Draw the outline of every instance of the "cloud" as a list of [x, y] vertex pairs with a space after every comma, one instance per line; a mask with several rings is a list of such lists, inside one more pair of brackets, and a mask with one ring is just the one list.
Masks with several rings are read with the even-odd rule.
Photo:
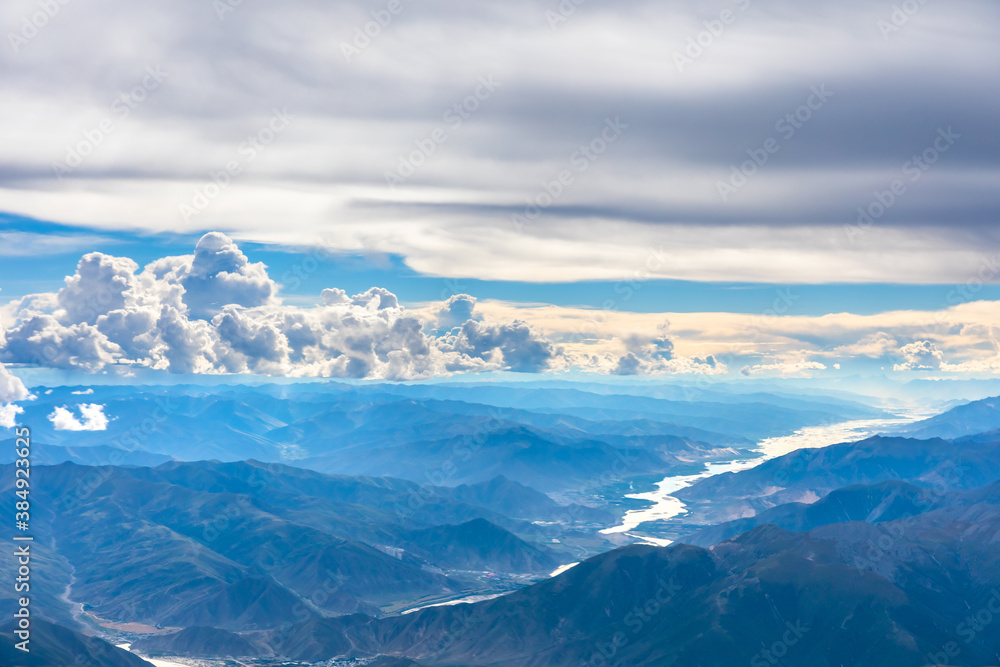
[[81, 251], [98, 243], [106, 244], [115, 242], [113, 238], [91, 234], [75, 234], [67, 235], [54, 233], [45, 234], [21, 231], [2, 231], [0, 235], [0, 256], [7, 257], [25, 257], [36, 258], [41, 256], [62, 254]]
[[811, 361], [799, 361], [799, 362], [763, 364], [742, 367], [740, 373], [745, 376], [751, 376], [763, 374], [775, 373], [784, 376], [809, 376], [812, 371], [826, 370], [827, 366], [819, 362]]
[[527, 323], [520, 321], [496, 324], [468, 320], [461, 326], [460, 330], [451, 340], [450, 349], [474, 359], [480, 359], [492, 365], [498, 365], [516, 372], [540, 372], [549, 368], [557, 353], [552, 344], [538, 336]]
[[90, 395], [94, 394], [94, 390], [93, 388], [89, 388], [85, 390], [75, 391], [71, 392], [71, 394], [76, 395]]
[[21, 379], [11, 373], [4, 365], [0, 362], [0, 428], [14, 428], [16, 421], [16, 415], [23, 413], [23, 408], [13, 403], [17, 401], [28, 400], [33, 398]]
[[79, 420], [71, 410], [64, 407], [56, 407], [48, 417], [56, 430], [73, 431], [106, 431], [109, 421], [104, 412], [104, 406], [99, 404], [79, 404], [78, 408], [80, 415]]
[[[995, 2], [922, 3], [920, 14], [887, 40], [877, 26], [892, 14], [886, 3], [805, 3], [786, 0], [753, 4], [683, 73], [674, 64], [673, 55], [718, 17], [719, 3], [627, 2], [627, 12], [589, 2], [554, 31], [545, 16], [555, 2], [476, 3], [442, 0], [429, 12], [408, 10], [351, 63], [338, 51], [371, 17], [366, 2], [242, 3], [221, 23], [204, 0], [178, 0], [153, 10], [120, 0], [99, 0], [76, 8], [78, 21], [51, 21], [0, 76], [0, 95], [19, 102], [1, 111], [0, 191], [7, 209], [45, 219], [100, 228], [134, 227], [167, 232], [228, 228], [250, 241], [317, 244], [322, 236], [336, 249], [398, 253], [415, 270], [431, 275], [534, 281], [629, 278], [646, 263], [647, 249], [665, 247], [651, 276], [695, 280], [799, 282], [849, 281], [964, 283], [981, 252], [999, 250], [996, 164], [1000, 23]], [[299, 118], [195, 217], [185, 222], [177, 209], [236, 158], [243, 138], [265, 126], [273, 106], [287, 106]], [[268, 298], [268, 286], [245, 275], [238, 285], [208, 284], [190, 314], [207, 319], [228, 303], [248, 305]], [[448, 141], [394, 193], [384, 181], [437, 124], [448, 129]], [[162, 65], [170, 77], [129, 117], [118, 121], [109, 104], [141, 83], [146, 65]], [[902, 168], [949, 124], [964, 137], [915, 183]], [[78, 169], [60, 180], [51, 169], [107, 116], [116, 124]], [[717, 188], [772, 136], [781, 146], [725, 204]], [[898, 178], [908, 189], [874, 225], [849, 238], [845, 228]], [[598, 135], [611, 115], [630, 125], [622, 137], [580, 172], [571, 158]], [[453, 132], [443, 116], [475, 90], [484, 74], [504, 84]], [[824, 83], [835, 94], [793, 137], [775, 127]], [[518, 232], [509, 220], [552, 187], [562, 169], [574, 177], [535, 223]], [[141, 33], [154, 62], [123, 60], [116, 45], [130, 45]], [[272, 30], [232, 30], [242, 24], [286, 28], [300, 48], [280, 49]], [[77, 25], [100, 20], [101, 31], [80, 31]]]
[[664, 334], [670, 326], [664, 323], [658, 327], [658, 334], [648, 336], [633, 334], [625, 336], [623, 340], [627, 353], [620, 358], [615, 366], [610, 372], [615, 375], [633, 375], [662, 372], [676, 372], [674, 355], [675, 345], [673, 341]]
[[115, 361], [121, 354], [120, 347], [113, 343], [96, 327], [90, 324], [82, 323], [66, 326], [53, 315], [35, 313], [28, 310], [17, 326], [6, 331], [6, 338], [3, 348], [3, 361], [33, 364], [49, 367], [81, 370], [87, 372], [94, 372]]
[[[998, 303], [969, 301], [934, 312], [896, 311], [866, 315], [843, 313], [815, 316], [726, 313], [643, 313], [481, 300], [464, 293], [413, 308], [403, 306], [392, 292], [376, 286], [353, 295], [333, 286], [323, 290], [312, 308], [283, 302], [278, 287], [263, 264], [252, 262], [229, 237], [214, 232], [199, 241], [194, 254], [156, 259], [141, 267], [133, 260], [94, 253], [84, 255], [59, 292], [29, 295], [0, 307], [0, 363], [28, 364], [96, 373], [111, 367], [123, 374], [132, 366], [182, 373], [414, 380], [465, 372], [517, 372], [576, 371], [623, 375], [692, 374], [721, 375], [745, 368], [745, 374], [808, 374], [851, 359], [851, 371], [889, 366], [896, 371], [935, 370], [944, 373], [998, 373], [1000, 369], [994, 332], [1000, 328]], [[103, 294], [82, 308], [77, 297]]]
[[57, 301], [61, 310], [57, 312], [58, 319], [63, 323], [72, 324], [83, 323], [92, 325], [97, 321], [98, 317], [112, 310], [123, 308], [126, 303], [126, 293], [133, 288], [135, 283], [135, 275], [138, 265], [130, 259], [111, 256], [95, 252], [84, 255], [78, 264], [76, 274], [66, 278], [66, 286], [57, 294]]
[[29, 399], [30, 393], [21, 379], [14, 375], [0, 362], [0, 403], [9, 403]]
[[214, 231], [203, 236], [199, 241], [189, 265], [181, 265], [182, 271], [177, 280], [184, 288], [184, 302], [193, 317], [208, 318], [220, 312], [227, 306], [258, 307], [277, 303], [277, 285], [268, 277], [264, 263], [251, 263], [230, 238]]
[[940, 370], [944, 364], [944, 354], [930, 341], [923, 340], [914, 342], [903, 346], [898, 351], [905, 361], [894, 365], [894, 371], [925, 371]]
[[619, 359], [618, 363], [610, 373], [614, 375], [621, 375], [625, 376], [632, 375], [638, 375], [642, 369], [643, 363], [634, 353], [628, 353]]
[[16, 418], [18, 414], [22, 414], [24, 411], [22, 407], [12, 404], [0, 404], [0, 427], [5, 428], [13, 428], [16, 424]]
[[[669, 337], [675, 348], [668, 372], [685, 372], [681, 363], [702, 372], [770, 365], [786, 361], [806, 360], [825, 364], [840, 363], [852, 372], [881, 373], [880, 366], [892, 369], [894, 363], [900, 363], [899, 347], [915, 341], [929, 340], [949, 360], [939, 368], [942, 373], [1000, 373], [1000, 360], [995, 332], [1000, 330], [1000, 301], [971, 301], [933, 311], [903, 310], [867, 314], [837, 313], [822, 315], [767, 315], [726, 312], [634, 312], [480, 300], [476, 311], [489, 320], [519, 319], [529, 323], [540, 334], [559, 345], [569, 365], [610, 373], [629, 351], [627, 342], [641, 332], [640, 342], [664, 335], [662, 325], [665, 318], [670, 320]], [[698, 360], [716, 359], [716, 368], [698, 367]], [[948, 298], [961, 295], [961, 290], [953, 290]]]
[[[474, 313], [475, 300], [467, 296], [455, 297], [441, 307], [455, 325], [439, 336], [425, 331], [430, 324], [424, 316], [407, 311], [392, 292], [376, 286], [352, 296], [337, 288], [324, 289], [320, 307], [306, 308], [283, 304], [264, 264], [251, 262], [231, 239], [214, 231], [201, 237], [192, 256], [166, 257], [151, 262], [141, 270], [133, 260], [94, 253], [84, 256], [62, 290], [54, 294], [33, 295], [9, 304], [10, 323], [0, 347], [0, 356], [4, 361], [97, 372], [110, 365], [137, 365], [179, 373], [233, 374], [244, 373], [285, 376], [416, 379], [463, 371], [492, 371], [536, 372], [552, 367], [560, 350], [523, 321], [486, 321]], [[58, 413], [60, 423], [69, 424], [63, 411]]]
[[831, 351], [831, 356], [841, 356], [852, 357], [861, 356], [873, 359], [881, 359], [896, 353], [900, 346], [896, 338], [885, 332], [881, 331], [864, 336], [855, 343], [838, 346]]
[[476, 301], [475, 297], [465, 294], [452, 295], [437, 313], [436, 317], [438, 329], [446, 331], [458, 326], [469, 320], [478, 319], [474, 313], [475, 309]]

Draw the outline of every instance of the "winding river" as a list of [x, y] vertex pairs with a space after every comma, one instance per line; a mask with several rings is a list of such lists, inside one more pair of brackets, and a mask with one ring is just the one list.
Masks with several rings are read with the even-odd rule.
[[[168, 661], [155, 659], [144, 657], [143, 659], [157, 667], [191, 667], [188, 665]], [[131, 652], [131, 644], [127, 643], [115, 645], [119, 648]]]
[[672, 541], [630, 533], [642, 523], [670, 519], [684, 513], [686, 509], [684, 503], [672, 495], [702, 479], [727, 472], [737, 472], [755, 467], [769, 460], [800, 449], [817, 448], [863, 439], [887, 429], [925, 418], [931, 413], [920, 412], [902, 415], [889, 419], [863, 420], [849, 421], [828, 425], [805, 427], [791, 435], [764, 439], [758, 443], [756, 451], [751, 458], [709, 464], [704, 472], [694, 475], [668, 477], [658, 483], [655, 491], [637, 494], [628, 494], [628, 498], [651, 501], [651, 507], [627, 511], [619, 525], [600, 531], [605, 534], [623, 533], [641, 542], [663, 546], [669, 545]]

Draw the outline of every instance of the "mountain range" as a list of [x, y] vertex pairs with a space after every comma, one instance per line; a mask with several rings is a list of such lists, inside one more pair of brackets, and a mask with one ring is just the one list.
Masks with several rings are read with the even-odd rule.
[[[593, 557], [561, 575], [495, 599], [474, 604], [432, 608], [401, 616], [376, 619], [359, 614], [315, 619], [248, 636], [260, 654], [276, 654], [303, 661], [381, 654], [405, 657], [426, 665], [561, 667], [580, 664], [679, 665], [781, 664], [836, 666], [963, 664], [977, 667], [997, 664], [1000, 635], [990, 631], [981, 611], [1000, 607], [1000, 556], [995, 545], [1000, 526], [1000, 486], [994, 485], [959, 504], [873, 525], [862, 521], [833, 523], [805, 532], [791, 532], [766, 524], [709, 549], [681, 544], [665, 548], [635, 545]], [[160, 636], [158, 646], [171, 648], [171, 636]]]
[[[375, 615], [417, 603], [507, 590], [544, 576], [572, 557], [557, 534], [571, 542], [581, 528], [546, 529], [449, 496], [450, 489], [422, 487], [400, 479], [330, 476], [297, 468], [251, 461], [243, 463], [167, 463], [156, 468], [79, 466], [71, 463], [34, 467], [37, 540], [45, 545], [45, 558], [36, 563], [40, 579], [50, 587], [35, 592], [35, 599], [59, 622], [79, 622], [79, 614], [70, 602], [81, 603], [94, 622], [133, 623], [179, 627], [204, 626], [243, 631], [271, 627], [281, 619], [361, 612]], [[484, 488], [462, 487], [455, 495], [503, 505], [521, 488], [506, 480], [495, 480]], [[0, 467], [1, 492], [12, 493], [13, 465]], [[554, 510], [556, 520], [571, 509], [551, 502], [535, 509], [538, 516]]]
[[[597, 531], [618, 521], [623, 505], [562, 502], [569, 492], [605, 490], [632, 480], [700, 470], [705, 462], [744, 455], [754, 439], [828, 419], [880, 417], [846, 400], [708, 391], [685, 403], [678, 392], [621, 394], [558, 384], [531, 387], [402, 385], [163, 389], [163, 396], [120, 387], [87, 395], [132, 431], [151, 407], [169, 400], [183, 418], [145, 434], [139, 445], [123, 448], [105, 432], [67, 434], [40, 429], [33, 485], [39, 552], [34, 600], [45, 613], [37, 636], [47, 660], [107, 651], [79, 632], [126, 638], [142, 655], [317, 662], [345, 659], [386, 666], [514, 667], [713, 665], [1000, 665], [1000, 635], [989, 630], [1000, 610], [1000, 441], [993, 432], [998, 403], [964, 404], [911, 429], [922, 438], [893, 434], [787, 454], [745, 471], [709, 477], [677, 492], [689, 511], [666, 523], [683, 538], [669, 547], [618, 543]], [[11, 493], [13, 466], [0, 466], [0, 493]], [[185, 419], [205, 425], [205, 432], [180, 441]], [[146, 664], [114, 648], [106, 664]], [[263, 459], [231, 460], [243, 442]], [[200, 452], [219, 460], [184, 461]]]

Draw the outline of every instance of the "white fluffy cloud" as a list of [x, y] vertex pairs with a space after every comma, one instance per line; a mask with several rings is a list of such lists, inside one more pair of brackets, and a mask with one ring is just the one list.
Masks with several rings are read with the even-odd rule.
[[77, 407], [80, 414], [79, 418], [69, 409], [65, 407], [56, 407], [48, 417], [54, 426], [55, 430], [76, 431], [105, 431], [110, 420], [104, 413], [104, 406], [99, 404], [81, 404]]
[[194, 255], [189, 264], [183, 263], [179, 281], [184, 288], [184, 302], [193, 317], [210, 317], [220, 312], [227, 306], [258, 307], [277, 303], [277, 285], [268, 277], [264, 263], [250, 263], [248, 259], [230, 239], [221, 233], [213, 232], [202, 237], [196, 246]]
[[894, 366], [895, 371], [920, 371], [941, 370], [944, 364], [944, 353], [938, 349], [933, 342], [924, 340], [914, 342], [903, 346], [898, 350], [904, 361]]
[[29, 399], [30, 394], [21, 379], [11, 373], [4, 365], [0, 362], [0, 428], [12, 428], [15, 424], [17, 414], [23, 413], [23, 408], [14, 404], [14, 402]]
[[[937, 312], [897, 311], [872, 315], [768, 316], [733, 313], [646, 313], [481, 301], [463, 293], [416, 308], [404, 308], [393, 293], [377, 286], [353, 296], [333, 286], [322, 291], [319, 304], [311, 308], [284, 303], [265, 266], [251, 261], [229, 238], [215, 232], [200, 239], [193, 255], [160, 258], [141, 268], [133, 260], [92, 253], [85, 255], [59, 292], [30, 295], [0, 307], [0, 362], [98, 372], [110, 366], [138, 366], [178, 373], [230, 374], [243, 373], [295, 377], [333, 377], [408, 380], [466, 372], [515, 371], [580, 371], [622, 375], [681, 374], [720, 375], [743, 369], [743, 375], [808, 375], [848, 361], [850, 370], [887, 368], [897, 372], [1000, 373], [1000, 350], [994, 332], [1000, 328], [1000, 302], [968, 302]], [[0, 387], [17, 379], [0, 376]], [[13, 406], [3, 420], [13, 420]]]
[[0, 364], [0, 403], [9, 403], [24, 400], [29, 397], [29, 392], [23, 383], [21, 379], [14, 375], [2, 364]]
[[16, 423], [16, 419], [17, 415], [23, 413], [23, 408], [14, 404], [0, 404], [0, 427], [5, 428], [13, 428]]
[[[33, 295], [10, 304], [12, 325], [6, 330], [0, 356], [5, 361], [96, 372], [111, 364], [144, 366], [179, 373], [252, 373], [289, 376], [414, 379], [467, 370], [539, 371], [550, 367], [559, 350], [522, 321], [488, 322], [474, 314], [475, 300], [463, 294], [444, 305], [454, 326], [442, 333], [442, 326], [403, 308], [394, 294], [378, 286], [353, 296], [333, 287], [322, 292], [323, 305], [309, 309], [282, 304], [277, 287], [262, 263], [252, 263], [228, 236], [211, 232], [200, 239], [193, 255], [158, 259], [141, 270], [134, 261], [93, 252], [84, 256], [62, 290], [55, 294]], [[63, 428], [73, 429], [75, 423], [100, 425], [100, 421], [73, 422], [69, 412], [62, 408], [52, 415]]]

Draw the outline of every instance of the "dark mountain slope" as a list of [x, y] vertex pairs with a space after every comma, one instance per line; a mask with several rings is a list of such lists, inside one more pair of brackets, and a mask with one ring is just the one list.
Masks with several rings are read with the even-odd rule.
[[486, 570], [516, 573], [549, 573], [558, 566], [559, 561], [548, 549], [531, 545], [505, 530], [483, 519], [478, 519], [459, 525], [446, 525], [405, 533], [403, 537], [413, 553], [434, 563], [458, 570]]
[[981, 666], [998, 664], [999, 634], [972, 630], [966, 619], [977, 610], [1000, 604], [1000, 553], [995, 547], [1000, 524], [1000, 499], [992, 488], [974, 505], [938, 509], [913, 517], [874, 525], [858, 522], [832, 524], [807, 533], [791, 533], [767, 525], [709, 550], [683, 545], [666, 548], [632, 546], [592, 558], [556, 578], [484, 603], [427, 609], [401, 617], [376, 620], [360, 616], [313, 620], [286, 634], [279, 651], [301, 659], [328, 659], [349, 650], [403, 655], [431, 665], [560, 667], [584, 664], [711, 666], [773, 664], [771, 657], [788, 664], [824, 667], [934, 664], [941, 652], [957, 648], [962, 662], [939, 663]]
[[[402, 480], [336, 477], [275, 464], [170, 462], [158, 468], [86, 467], [69, 463], [34, 468], [37, 540], [46, 546], [36, 565], [46, 576], [35, 592], [37, 601], [54, 619], [75, 624], [62, 593], [103, 620], [180, 627], [203, 626], [239, 631], [269, 628], [291, 617], [303, 620], [311, 615], [358, 613], [381, 614], [380, 609], [477, 593], [502, 591], [515, 581], [545, 575], [566, 559], [511, 533], [508, 528], [525, 528], [528, 541], [544, 539], [538, 528]], [[455, 579], [441, 570], [488, 571], [514, 575], [502, 585], [470, 573]], [[12, 466], [0, 467], [0, 492], [13, 485]]]
[[939, 415], [907, 426], [901, 432], [911, 437], [928, 439], [932, 438], [953, 439], [1000, 429], [1000, 397], [991, 397], [955, 407]]
[[244, 637], [221, 629], [206, 627], [192, 627], [173, 633], [152, 635], [134, 642], [130, 648], [152, 657], [158, 656], [207, 657], [217, 656], [226, 657], [244, 657], [256, 655], [257, 649]]
[[26, 653], [14, 647], [19, 640], [14, 637], [15, 624], [7, 621], [0, 628], [0, 665], [7, 667], [58, 667], [99, 665], [103, 667], [152, 667], [151, 663], [95, 637], [88, 637], [40, 619], [34, 617], [31, 629], [30, 652]]
[[487, 508], [508, 517], [530, 521], [547, 521], [560, 520], [570, 523], [586, 522], [613, 525], [615, 518], [609, 511], [577, 505], [562, 506], [544, 494], [532, 488], [511, 480], [501, 475], [488, 481], [475, 484], [463, 484], [456, 487], [434, 487], [437, 493], [464, 503]]
[[857, 442], [840, 444], [820, 449], [802, 449], [766, 462], [749, 470], [718, 475], [698, 482], [675, 494], [686, 503], [699, 522], [716, 523], [753, 514], [787, 502], [812, 502], [836, 489], [857, 484], [874, 484], [885, 481], [904, 480], [921, 487], [941, 490], [978, 488], [1000, 479], [1000, 441], [957, 444], [939, 439], [924, 440], [877, 436]]
[[684, 543], [707, 547], [749, 531], [759, 526], [770, 524], [791, 531], [808, 531], [828, 524], [853, 521], [876, 523], [908, 517], [975, 498], [971, 493], [954, 492], [945, 494], [937, 490], [917, 487], [906, 482], [890, 481], [872, 485], [856, 485], [836, 490], [813, 504], [791, 503], [778, 506], [751, 517], [708, 527], [681, 538]]

